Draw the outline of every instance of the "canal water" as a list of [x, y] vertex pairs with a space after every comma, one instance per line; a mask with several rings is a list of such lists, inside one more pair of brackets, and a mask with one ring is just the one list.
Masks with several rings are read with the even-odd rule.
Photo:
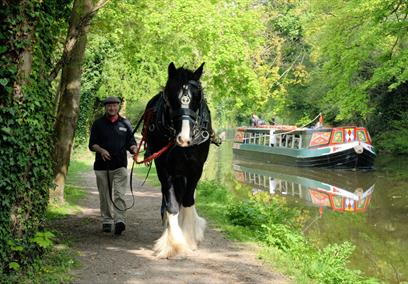
[[398, 156], [394, 157], [380, 154], [377, 158], [374, 171], [335, 170], [286, 167], [268, 164], [242, 162], [234, 159], [232, 152], [232, 143], [227, 141], [218, 148], [212, 146], [202, 179], [216, 180], [230, 188], [234, 187], [237, 183], [246, 188], [248, 194], [256, 194], [261, 191], [267, 192], [273, 196], [283, 196], [287, 201], [287, 206], [295, 206], [303, 210], [308, 218], [303, 229], [308, 238], [321, 248], [330, 244], [348, 241], [354, 244], [356, 248], [351, 259], [350, 268], [361, 270], [366, 275], [375, 277], [389, 283], [408, 283], [408, 157]]

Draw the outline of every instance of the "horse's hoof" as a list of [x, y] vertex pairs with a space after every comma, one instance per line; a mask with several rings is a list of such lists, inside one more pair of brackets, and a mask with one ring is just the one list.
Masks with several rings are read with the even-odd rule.
[[175, 246], [169, 247], [163, 250], [156, 250], [156, 247], [155, 250], [155, 254], [157, 258], [166, 259], [182, 259], [187, 257], [192, 251], [189, 249], [184, 246], [186, 245], [182, 245], [178, 246]]

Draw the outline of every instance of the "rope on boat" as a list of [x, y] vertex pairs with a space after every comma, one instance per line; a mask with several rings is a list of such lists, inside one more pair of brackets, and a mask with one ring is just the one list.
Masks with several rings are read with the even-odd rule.
[[297, 129], [306, 127], [308, 125], [312, 123], [317, 119], [321, 117], [322, 114], [320, 112], [316, 117], [307, 123], [300, 127], [298, 127], [292, 130], [285, 132], [279, 133], [280, 135], [283, 134], [287, 134], [297, 131]]

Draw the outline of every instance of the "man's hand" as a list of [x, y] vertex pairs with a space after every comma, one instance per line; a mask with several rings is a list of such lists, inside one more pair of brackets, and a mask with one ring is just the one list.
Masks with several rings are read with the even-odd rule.
[[96, 144], [95, 144], [93, 145], [92, 146], [92, 150], [101, 154], [102, 158], [104, 161], [109, 160], [111, 160], [111, 157], [108, 151]]
[[132, 145], [131, 147], [130, 145], [130, 150], [131, 154], [135, 155], [137, 151], [137, 146], [136, 145]]
[[102, 148], [99, 149], [101, 150], [97, 151], [101, 154], [103, 160], [105, 161], [107, 160], [111, 160], [111, 157], [108, 151]]

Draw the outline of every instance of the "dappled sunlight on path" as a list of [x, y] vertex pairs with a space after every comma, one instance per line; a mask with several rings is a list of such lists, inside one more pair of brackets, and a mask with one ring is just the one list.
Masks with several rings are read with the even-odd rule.
[[[259, 262], [255, 255], [255, 249], [246, 245], [238, 244], [225, 239], [222, 234], [211, 228], [207, 228], [205, 239], [198, 249], [186, 257], [168, 260], [155, 258], [152, 250], [154, 242], [161, 235], [162, 229], [160, 214], [161, 197], [160, 189], [147, 186], [141, 188], [137, 186], [140, 181], [135, 182], [134, 188], [135, 206], [127, 212], [126, 231], [120, 236], [101, 232], [101, 224], [99, 218], [99, 203], [94, 174], [90, 171], [81, 175], [78, 186], [86, 189], [87, 195], [85, 199], [80, 201], [81, 213], [53, 222], [52, 227], [62, 232], [72, 243], [73, 248], [79, 252], [79, 259], [81, 266], [73, 272], [75, 276], [73, 283], [223, 283], [291, 283], [286, 278]], [[125, 198], [128, 205], [133, 201], [129, 191]]]

